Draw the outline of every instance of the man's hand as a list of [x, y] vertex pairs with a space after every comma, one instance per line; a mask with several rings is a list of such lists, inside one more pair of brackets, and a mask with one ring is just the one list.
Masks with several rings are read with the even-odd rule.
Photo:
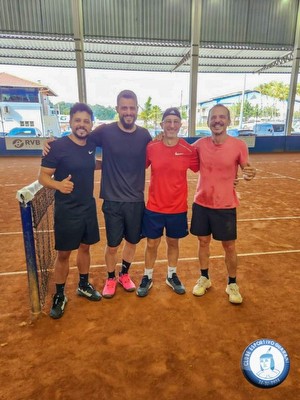
[[44, 156], [46, 156], [49, 152], [51, 148], [50, 149], [49, 143], [50, 143], [55, 140], [52, 136], [51, 138], [50, 138], [44, 142], [44, 144], [42, 154]]
[[162, 140], [164, 135], [164, 133], [162, 130], [160, 133], [156, 135], [153, 139], [154, 141], [157, 140]]
[[249, 164], [247, 164], [243, 169], [243, 178], [248, 181], [253, 179], [255, 177], [256, 173], [256, 169]]
[[69, 194], [73, 191], [74, 187], [74, 183], [72, 182], [71, 181], [71, 175], [67, 175], [69, 176], [63, 180], [59, 182], [58, 186], [58, 190], [62, 193], [65, 194]]

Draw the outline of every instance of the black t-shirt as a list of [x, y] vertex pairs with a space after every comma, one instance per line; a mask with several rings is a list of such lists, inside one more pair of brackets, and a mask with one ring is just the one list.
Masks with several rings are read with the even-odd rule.
[[147, 145], [152, 139], [149, 133], [146, 129], [137, 126], [135, 131], [131, 133], [125, 132], [119, 128], [118, 123], [111, 123], [111, 124], [99, 126], [89, 135], [89, 141], [102, 148], [102, 176], [100, 192], [100, 197], [105, 200], [121, 202], [137, 202], [144, 201], [145, 172], [146, 150]]
[[88, 142], [85, 146], [80, 146], [75, 143], [67, 136], [50, 143], [51, 150], [46, 156], [42, 158], [41, 165], [48, 168], [55, 168], [54, 178], [58, 181], [61, 181], [71, 175], [71, 180], [74, 184], [74, 190], [69, 194], [64, 194], [58, 191], [55, 192], [55, 199], [56, 205], [60, 204], [66, 206], [70, 209], [76, 207], [89, 204], [93, 198], [95, 161], [95, 146], [92, 142]]

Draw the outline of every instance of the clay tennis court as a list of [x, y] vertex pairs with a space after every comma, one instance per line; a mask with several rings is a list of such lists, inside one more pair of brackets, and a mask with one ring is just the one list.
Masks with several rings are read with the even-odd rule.
[[[271, 400], [296, 399], [300, 389], [300, 342], [299, 338], [300, 258], [300, 153], [253, 154], [250, 158], [257, 171], [257, 177], [251, 182], [240, 181], [238, 188], [242, 202], [238, 210], [238, 243], [239, 265], [238, 282], [245, 302], [238, 306], [231, 305], [225, 292], [226, 274], [222, 249], [219, 243], [213, 242], [210, 273], [213, 285], [206, 295], [200, 298], [193, 297], [191, 291], [200, 273], [197, 258], [197, 239], [190, 235], [182, 241], [178, 274], [188, 290], [184, 296], [176, 295], [165, 283], [167, 264], [164, 244], [160, 249], [154, 272], [154, 284], [147, 298], [138, 298], [135, 293], [127, 293], [119, 286], [114, 299], [103, 299], [98, 303], [92, 303], [75, 295], [78, 278], [74, 256], [66, 288], [69, 301], [63, 319], [53, 321], [48, 315], [54, 285], [50, 284], [45, 313], [37, 320], [31, 321], [25, 260], [19, 208], [15, 191], [37, 179], [39, 157], [0, 157], [0, 191], [1, 195], [0, 226], [1, 257], [0, 278], [1, 308], [0, 327], [1, 377], [0, 400], [76, 400], [80, 399], [119, 400], [148, 399], [155, 400], [200, 399]], [[260, 389], [253, 386], [244, 378], [240, 368], [241, 355], [250, 342], [260, 338], [270, 338], [282, 344], [290, 356], [290, 372], [283, 384], [271, 389]], [[102, 290], [106, 274], [104, 263], [105, 230], [101, 211], [101, 201], [97, 200], [102, 242], [92, 247], [91, 280], [98, 289]], [[143, 274], [144, 241], [139, 246], [130, 274], [137, 285]], [[197, 176], [189, 173], [189, 203], [191, 206]], [[95, 195], [98, 199], [100, 174], [95, 175]]]

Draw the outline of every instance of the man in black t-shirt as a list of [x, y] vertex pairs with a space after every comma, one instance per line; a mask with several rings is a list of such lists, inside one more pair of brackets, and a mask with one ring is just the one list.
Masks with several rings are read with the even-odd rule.
[[[151, 141], [151, 136], [147, 130], [134, 124], [137, 118], [138, 108], [137, 98], [134, 92], [125, 89], [118, 95], [116, 109], [119, 115], [119, 121], [111, 124], [99, 126], [90, 134], [89, 141], [102, 148], [102, 174], [100, 196], [103, 200], [102, 210], [104, 214], [106, 228], [107, 244], [105, 251], [105, 258], [108, 274], [102, 294], [106, 299], [114, 296], [116, 290], [117, 282], [128, 292], [135, 291], [135, 284], [131, 279], [128, 272], [135, 253], [136, 245], [141, 239], [141, 228], [144, 206], [145, 167], [146, 151], [147, 144]], [[122, 266], [117, 279], [116, 276], [117, 252], [124, 238], [125, 242], [122, 254]]]
[[73, 133], [50, 143], [51, 151], [42, 158], [39, 176], [39, 182], [44, 186], [55, 190], [55, 211], [54, 220], [55, 248], [57, 252], [54, 268], [54, 278], [56, 285], [56, 292], [54, 296], [50, 316], [55, 319], [61, 318], [68, 300], [64, 292], [65, 285], [69, 270], [69, 260], [72, 250], [78, 249], [77, 256], [77, 264], [79, 272], [79, 283], [77, 291], [78, 295], [93, 301], [99, 301], [101, 297], [100, 293], [95, 290], [88, 280], [90, 264], [90, 256], [89, 247], [100, 240], [95, 200], [93, 196], [95, 161], [95, 145], [87, 140], [92, 127], [93, 114], [91, 109], [86, 104], [78, 103], [70, 109], [70, 125]]

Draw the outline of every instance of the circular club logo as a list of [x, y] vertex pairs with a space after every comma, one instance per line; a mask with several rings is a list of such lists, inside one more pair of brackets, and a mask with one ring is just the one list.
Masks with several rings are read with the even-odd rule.
[[15, 139], [12, 143], [16, 148], [20, 148], [24, 146], [24, 142], [23, 144], [22, 140], [18, 139]]
[[288, 375], [290, 367], [290, 360], [287, 352], [281, 344], [271, 339], [267, 339], [258, 339], [247, 346], [242, 355], [241, 366], [242, 371], [246, 379], [252, 384], [260, 388], [272, 388], [282, 383]]

